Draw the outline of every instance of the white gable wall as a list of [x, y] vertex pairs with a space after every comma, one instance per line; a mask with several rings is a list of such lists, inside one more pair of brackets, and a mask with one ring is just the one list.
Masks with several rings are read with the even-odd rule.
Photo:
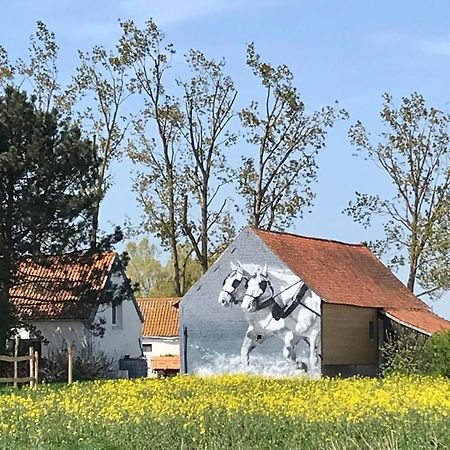
[[[129, 299], [124, 301], [116, 307], [116, 324], [112, 324], [113, 312], [113, 307], [109, 304], [105, 304], [100, 306], [95, 317], [95, 321], [102, 319], [106, 320], [104, 326], [105, 332], [103, 337], [93, 337], [92, 341], [95, 347], [117, 361], [125, 355], [128, 355], [132, 358], [142, 356], [141, 343], [141, 328], [142, 324], [133, 300]], [[111, 281], [117, 285], [121, 285], [124, 281], [122, 273], [120, 271], [112, 275]]]
[[[224, 307], [218, 303], [218, 295], [225, 279], [231, 271], [230, 263], [240, 262], [249, 270], [268, 265], [269, 273], [281, 276], [280, 281], [271, 275], [275, 292], [279, 292], [287, 285], [299, 279], [261, 240], [250, 228], [246, 228], [183, 298], [180, 304], [181, 368], [183, 372], [206, 373], [238, 372], [243, 370], [240, 359], [240, 350], [248, 325], [243, 312], [239, 306]], [[247, 370], [258, 373], [292, 373], [293, 368], [282, 355], [283, 342], [278, 337], [270, 337], [250, 354], [250, 366]], [[301, 342], [298, 347], [299, 353], [306, 354], [307, 347]]]

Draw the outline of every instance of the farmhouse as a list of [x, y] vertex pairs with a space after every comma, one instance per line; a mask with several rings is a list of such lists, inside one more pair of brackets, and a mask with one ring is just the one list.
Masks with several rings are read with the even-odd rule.
[[138, 298], [137, 301], [144, 319], [142, 326], [142, 346], [144, 355], [147, 359], [148, 375], [153, 376], [157, 373], [179, 372], [179, 306], [180, 298]]
[[380, 363], [380, 347], [388, 330], [397, 324], [427, 335], [450, 327], [449, 322], [432, 313], [428, 306], [412, 294], [371, 252], [365, 245], [344, 243], [331, 240], [299, 236], [287, 233], [271, 232], [247, 227], [183, 298], [180, 308], [181, 364], [183, 372], [207, 372], [241, 371], [243, 367], [252, 372], [277, 373], [291, 373], [293, 368], [300, 368], [314, 374], [377, 375]]
[[127, 279], [118, 255], [112, 251], [90, 255], [75, 254], [49, 257], [41, 265], [28, 259], [19, 266], [20, 282], [10, 290], [11, 302], [16, 314], [25, 326], [17, 332], [23, 343], [32, 344], [44, 357], [52, 350], [64, 348], [71, 343], [75, 352], [84, 347], [103, 352], [117, 363], [124, 356], [138, 357], [142, 354], [140, 345], [142, 316], [132, 293], [128, 288]]

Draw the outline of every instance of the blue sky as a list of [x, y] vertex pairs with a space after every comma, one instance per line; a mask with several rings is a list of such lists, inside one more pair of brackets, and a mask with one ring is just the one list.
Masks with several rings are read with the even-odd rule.
[[[309, 111], [337, 100], [350, 113], [350, 121], [338, 123], [329, 135], [326, 149], [319, 157], [319, 180], [316, 186], [317, 197], [312, 213], [297, 222], [292, 232], [354, 242], [377, 238], [377, 230], [364, 230], [341, 212], [356, 191], [381, 193], [390, 191], [387, 180], [375, 167], [360, 158], [355, 158], [347, 136], [348, 127], [359, 119], [376, 135], [380, 130], [379, 113], [382, 93], [390, 92], [399, 104], [401, 97], [415, 91], [422, 93], [430, 105], [449, 111], [450, 91], [450, 3], [446, 1], [335, 1], [269, 0], [249, 1], [227, 0], [117, 0], [113, 1], [23, 0], [8, 1], [2, 0], [0, 22], [0, 42], [9, 52], [11, 59], [26, 56], [29, 35], [34, 32], [36, 20], [43, 20], [55, 34], [60, 48], [60, 77], [63, 82], [69, 79], [76, 65], [77, 49], [88, 50], [96, 43], [112, 48], [120, 33], [117, 19], [132, 19], [141, 25], [150, 17], [154, 18], [178, 52], [173, 64], [181, 66], [181, 56], [191, 48], [196, 48], [215, 58], [226, 57], [228, 71], [239, 89], [238, 108], [262, 94], [245, 65], [245, 45], [253, 40], [264, 59], [274, 64], [286, 63], [295, 74], [296, 83]], [[132, 223], [138, 224], [140, 212], [131, 189], [130, 163], [123, 161], [114, 167], [115, 184], [103, 203], [101, 221], [106, 228], [111, 223], [122, 223], [128, 215]], [[433, 305], [436, 311], [450, 318], [450, 299]], [[235, 164], [239, 158], [231, 153], [230, 160]]]

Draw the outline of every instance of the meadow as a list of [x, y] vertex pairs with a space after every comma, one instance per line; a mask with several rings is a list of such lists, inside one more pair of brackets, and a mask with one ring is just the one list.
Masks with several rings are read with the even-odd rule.
[[24, 387], [18, 391], [9, 389], [0, 391], [0, 448], [9, 449], [218, 449], [450, 449], [450, 380], [437, 377], [391, 377], [383, 379], [352, 378], [346, 379], [267, 378], [241, 375], [209, 377], [184, 376], [165, 379], [114, 380], [77, 383], [67, 386], [40, 385], [35, 392]]

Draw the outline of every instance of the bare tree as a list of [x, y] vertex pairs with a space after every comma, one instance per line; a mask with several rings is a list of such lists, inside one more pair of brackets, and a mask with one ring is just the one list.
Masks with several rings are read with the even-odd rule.
[[59, 47], [57, 46], [54, 33], [49, 31], [46, 25], [42, 21], [37, 21], [36, 28], [36, 32], [29, 37], [28, 59], [19, 58], [14, 64], [9, 61], [6, 50], [0, 46], [0, 86], [5, 87], [8, 85], [13, 86], [17, 89], [25, 89], [31, 94], [37, 108], [44, 112], [49, 112], [53, 107], [57, 106], [60, 113], [63, 112], [61, 102], [62, 97], [61, 92], [61, 87], [58, 81], [58, 77], [57, 60]]
[[[133, 75], [130, 85], [131, 90], [144, 95], [144, 104], [140, 114], [133, 122], [134, 126], [135, 140], [129, 142], [129, 157], [142, 168], [135, 178], [134, 188], [138, 195], [138, 199], [144, 210], [143, 226], [145, 230], [156, 235], [164, 248], [170, 250], [173, 267], [175, 295], [181, 296], [185, 290], [183, 271], [184, 256], [179, 254], [179, 246], [182, 242], [181, 231], [181, 222], [183, 195], [185, 188], [179, 149], [180, 129], [183, 118], [178, 101], [167, 93], [165, 85], [165, 75], [170, 66], [171, 57], [175, 52], [171, 44], [165, 44], [165, 36], [151, 19], [146, 24], [145, 29], [140, 29], [131, 21], [121, 23], [123, 33], [119, 45], [119, 51], [122, 57], [132, 69]], [[157, 138], [152, 138], [155, 131]]]

